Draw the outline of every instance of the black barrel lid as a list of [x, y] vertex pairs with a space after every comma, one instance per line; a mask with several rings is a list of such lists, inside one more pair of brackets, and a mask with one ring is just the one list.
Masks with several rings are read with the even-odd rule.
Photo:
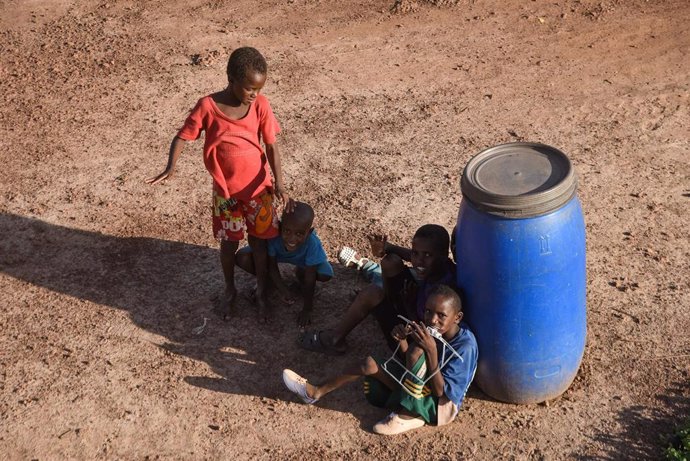
[[486, 149], [475, 155], [465, 167], [461, 180], [461, 189], [463, 196], [478, 208], [489, 213], [506, 217], [525, 218], [546, 214], [563, 206], [576, 194], [577, 179], [573, 166], [565, 154], [556, 148], [539, 143], [517, 142], [504, 144]]

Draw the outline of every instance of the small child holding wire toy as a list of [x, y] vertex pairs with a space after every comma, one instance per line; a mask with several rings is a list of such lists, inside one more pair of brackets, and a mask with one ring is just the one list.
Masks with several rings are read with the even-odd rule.
[[399, 345], [388, 360], [376, 360], [370, 356], [360, 362], [349, 367], [340, 375], [329, 379], [320, 385], [314, 385], [293, 371], [287, 369], [283, 371], [283, 380], [288, 389], [299, 396], [306, 404], [313, 404], [329, 393], [364, 375], [364, 389], [367, 400], [373, 405], [394, 410], [388, 416], [374, 425], [373, 432], [385, 435], [399, 434], [428, 424], [443, 425], [454, 420], [476, 371], [478, 352], [475, 337], [466, 324], [461, 323], [463, 315], [461, 301], [454, 289], [440, 284], [430, 294], [426, 303], [423, 323], [402, 319], [408, 323], [397, 325], [391, 333]]

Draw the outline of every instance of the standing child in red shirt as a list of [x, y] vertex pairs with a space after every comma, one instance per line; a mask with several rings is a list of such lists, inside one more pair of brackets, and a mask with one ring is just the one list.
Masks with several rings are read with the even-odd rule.
[[[237, 293], [234, 282], [235, 254], [246, 230], [254, 261], [257, 279], [257, 301], [261, 321], [268, 318], [267, 282], [268, 276], [266, 240], [278, 235], [278, 216], [274, 205], [276, 197], [291, 212], [292, 204], [284, 187], [280, 156], [276, 141], [280, 128], [267, 98], [260, 94], [267, 78], [267, 63], [259, 51], [248, 46], [233, 50], [227, 66], [228, 86], [223, 90], [200, 99], [171, 143], [167, 166], [164, 172], [146, 181], [153, 185], [172, 176], [178, 159], [186, 142], [198, 139], [203, 130], [205, 134], [203, 154], [205, 166], [213, 178], [213, 233], [220, 242], [220, 255], [226, 286], [221, 308], [226, 318], [234, 312]], [[261, 140], [266, 147], [262, 150]]]

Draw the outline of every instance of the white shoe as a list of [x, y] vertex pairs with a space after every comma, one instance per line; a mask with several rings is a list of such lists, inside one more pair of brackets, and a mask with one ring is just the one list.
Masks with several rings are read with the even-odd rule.
[[302, 399], [304, 403], [309, 404], [314, 404], [319, 400], [308, 396], [306, 386], [307, 380], [291, 370], [285, 369], [283, 372], [283, 380], [287, 388], [292, 392], [298, 395]]
[[394, 435], [406, 432], [424, 426], [426, 422], [421, 418], [402, 418], [397, 413], [393, 412], [373, 426], [373, 432], [377, 434], [386, 435]]

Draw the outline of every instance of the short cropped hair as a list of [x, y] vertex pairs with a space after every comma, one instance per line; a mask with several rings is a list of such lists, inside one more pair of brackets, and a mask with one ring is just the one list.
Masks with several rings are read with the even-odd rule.
[[252, 47], [242, 47], [234, 50], [230, 56], [227, 67], [227, 74], [229, 79], [234, 80], [241, 80], [245, 78], [249, 72], [255, 72], [263, 75], [267, 75], [267, 62], [261, 53], [256, 49]]
[[462, 312], [462, 301], [460, 296], [454, 289], [447, 285], [442, 284], [438, 284], [433, 287], [430, 291], [429, 295], [427, 299], [437, 296], [441, 297], [445, 302], [449, 302], [453, 308], [457, 312]]
[[434, 224], [427, 224], [420, 227], [415, 233], [413, 238], [421, 238], [428, 239], [432, 244], [434, 248], [442, 254], [447, 255], [449, 251], [450, 237], [448, 231], [442, 226]]
[[303, 202], [295, 201], [294, 204], [294, 208], [291, 212], [283, 211], [281, 218], [281, 223], [289, 220], [303, 225], [311, 227], [313, 223], [314, 217], [314, 212], [313, 208], [309, 205]]

